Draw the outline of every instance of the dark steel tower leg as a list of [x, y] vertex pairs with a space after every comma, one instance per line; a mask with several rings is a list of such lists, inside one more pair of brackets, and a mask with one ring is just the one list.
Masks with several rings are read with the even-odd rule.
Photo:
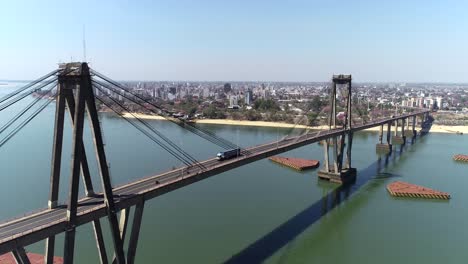
[[17, 264], [29, 264], [31, 263], [28, 257], [24, 248], [22, 247], [15, 249], [12, 253]]
[[100, 259], [100, 263], [103, 264], [107, 264], [108, 262], [108, 260], [104, 242], [100, 221], [99, 219], [93, 221], [93, 227], [96, 241]]
[[353, 138], [353, 132], [349, 132], [348, 135], [348, 140], [347, 153], [346, 166], [348, 169], [351, 168], [351, 158]]
[[[57, 205], [60, 176], [61, 162], [63, 139], [64, 116], [65, 106], [65, 98], [63, 92], [65, 89], [64, 84], [57, 84], [57, 92], [56, 107], [55, 120], [54, 137], [53, 142], [51, 171], [50, 182], [50, 191], [48, 205], [49, 209], [55, 208]], [[55, 236], [52, 236], [46, 239], [46, 243], [44, 261], [47, 264], [51, 264], [53, 260], [55, 245]]]
[[[336, 84], [334, 81], [333, 84], [331, 99], [331, 108], [332, 106], [330, 120], [331, 120], [331, 124], [334, 130], [336, 127]], [[338, 162], [337, 164], [338, 156], [338, 144], [337, 137], [333, 137], [333, 154], [334, 162], [333, 160], [334, 168], [334, 172], [336, 173], [340, 172], [338, 170]]]
[[[81, 167], [82, 177], [85, 187], [85, 191], [87, 196], [91, 196], [94, 195], [94, 191], [92, 183], [88, 164], [85, 149], [83, 141], [82, 143], [82, 147], [83, 151], [82, 154]], [[71, 91], [67, 91], [66, 96], [66, 101], [68, 106], [70, 117], [73, 126], [74, 123], [75, 109], [76, 106], [74, 97], [72, 92]]]
[[102, 183], [102, 188], [104, 192], [104, 199], [107, 206], [107, 212], [111, 233], [116, 254], [117, 263], [121, 264], [125, 262], [122, 239], [121, 239], [116, 215], [109, 170], [105, 154], [101, 130], [97, 113], [94, 96], [92, 88], [91, 78], [87, 64], [83, 64], [82, 69], [83, 79], [82, 88], [86, 89], [88, 93], [86, 104], [87, 104], [88, 116], [91, 123], [91, 128], [94, 140], [99, 171]]
[[[122, 241], [122, 245], [125, 240], [126, 230], [127, 232], [127, 226], [129, 215], [130, 208], [125, 208], [127, 209], [122, 209], [120, 213], [119, 225], [120, 235]], [[112, 263], [116, 263], [116, 254], [114, 253], [113, 259]]]
[[137, 205], [136, 203], [134, 214], [132, 226], [129, 243], [127, 253], [127, 264], [134, 264], [134, 263], [136, 252], [139, 236], [144, 207], [144, 200], [140, 201]]
[[52, 154], [52, 160], [51, 169], [52, 167], [50, 182], [50, 190], [48, 206], [50, 208], [56, 207], [58, 198], [58, 191], [60, 178], [61, 158], [62, 154], [63, 136], [64, 119], [65, 103], [65, 98], [63, 93], [64, 89], [64, 84], [58, 84], [56, 106], [54, 136]]
[[65, 233], [64, 252], [64, 263], [73, 263], [74, 246], [76, 227], [75, 227], [77, 208], [77, 204], [79, 187], [80, 167], [82, 159], [82, 155], [84, 151], [82, 142], [83, 138], [83, 126], [85, 107], [85, 103], [87, 90], [80, 84], [80, 88], [76, 90], [77, 103], [75, 108], [73, 129], [72, 148], [72, 154], [71, 177], [69, 188], [69, 198], [67, 211], [68, 225], [68, 229]]

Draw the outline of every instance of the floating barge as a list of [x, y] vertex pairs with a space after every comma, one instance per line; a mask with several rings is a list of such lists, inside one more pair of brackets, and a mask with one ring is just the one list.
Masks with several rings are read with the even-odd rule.
[[456, 154], [458, 155], [454, 155], [453, 158], [455, 161], [468, 162], [468, 155], [460, 154]]
[[[44, 262], [44, 255], [32, 253], [26, 253], [31, 264], [43, 264]], [[0, 255], [0, 264], [15, 264], [17, 263], [15, 259], [11, 253], [7, 253], [7, 254]], [[54, 257], [53, 262], [55, 264], [63, 264], [63, 258], [61, 257]]]
[[387, 185], [387, 189], [389, 193], [393, 196], [402, 197], [420, 198], [437, 199], [443, 199], [445, 200], [450, 199], [450, 194], [431, 189], [421, 186], [399, 181], [397, 181]]
[[280, 164], [300, 171], [308, 169], [316, 168], [319, 166], [320, 162], [317, 160], [311, 160], [295, 158], [282, 157], [278, 156], [274, 156], [270, 158], [268, 158], [272, 161]]

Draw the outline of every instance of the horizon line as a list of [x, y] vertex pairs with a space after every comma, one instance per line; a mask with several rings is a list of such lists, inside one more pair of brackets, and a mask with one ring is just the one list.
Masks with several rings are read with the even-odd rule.
[[[244, 80], [240, 81], [230, 80], [139, 80], [136, 79], [132, 80], [115, 80], [121, 82], [177, 82], [188, 82], [211, 83], [264, 83], [331, 83], [331, 80], [327, 81], [278, 81], [256, 80]], [[441, 84], [464, 85], [468, 85], [468, 82], [457, 82], [435, 81], [355, 81], [352, 83], [359, 84], [412, 84]], [[0, 82], [21, 82], [28, 83], [34, 81], [34, 79], [29, 80], [11, 79], [0, 79]]]

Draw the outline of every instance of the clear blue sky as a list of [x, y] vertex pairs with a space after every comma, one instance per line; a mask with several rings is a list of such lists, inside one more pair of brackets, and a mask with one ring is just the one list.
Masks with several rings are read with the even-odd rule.
[[4, 0], [0, 4], [0, 79], [34, 79], [55, 68], [58, 61], [82, 60], [82, 27], [86, 27], [87, 56], [93, 68], [117, 80], [230, 80], [293, 81], [326, 81], [335, 73], [351, 73], [356, 81], [415, 81], [468, 82], [468, 1], [408, 1], [390, 0], [296, 1], [214, 0], [132, 1], [108, 0], [88, 1]]

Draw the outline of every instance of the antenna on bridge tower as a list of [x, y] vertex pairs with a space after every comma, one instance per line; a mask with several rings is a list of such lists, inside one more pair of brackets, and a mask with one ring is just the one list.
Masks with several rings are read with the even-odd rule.
[[85, 32], [85, 26], [83, 23], [83, 62], [87, 62], [86, 55], [86, 47]]

